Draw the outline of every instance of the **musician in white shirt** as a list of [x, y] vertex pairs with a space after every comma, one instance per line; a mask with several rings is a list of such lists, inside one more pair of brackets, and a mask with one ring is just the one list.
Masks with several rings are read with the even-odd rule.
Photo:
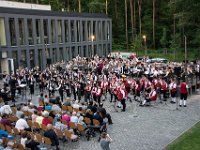
[[172, 79], [170, 85], [169, 83], [169, 88], [172, 100], [171, 99], [171, 103], [176, 103], [176, 98], [177, 88], [177, 84], [174, 79]]

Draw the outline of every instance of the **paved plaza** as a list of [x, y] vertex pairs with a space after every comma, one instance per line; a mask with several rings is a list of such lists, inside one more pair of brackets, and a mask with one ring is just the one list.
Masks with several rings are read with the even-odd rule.
[[[108, 112], [111, 114], [114, 124], [108, 126], [108, 132], [113, 140], [110, 146], [112, 150], [160, 150], [162, 149], [180, 135], [191, 127], [200, 120], [200, 95], [195, 95], [189, 96], [187, 108], [184, 107], [176, 109], [176, 104], [164, 103], [158, 103], [153, 106], [149, 107], [139, 107], [137, 102], [132, 102], [134, 103], [127, 102], [127, 108], [126, 112], [115, 112], [113, 105], [113, 103], [110, 103], [109, 100], [105, 101], [104, 105]], [[98, 134], [88, 142], [84, 136], [77, 142], [68, 142], [66, 147], [60, 149], [66, 149], [89, 150], [101, 150], [98, 141]], [[37, 99], [34, 95], [33, 99], [33, 103], [37, 105]], [[39, 95], [39, 91], [36, 90], [36, 94], [35, 95]], [[27, 98], [30, 97], [27, 89]], [[18, 101], [20, 103], [20, 97]], [[62, 145], [62, 143], [59, 144]]]

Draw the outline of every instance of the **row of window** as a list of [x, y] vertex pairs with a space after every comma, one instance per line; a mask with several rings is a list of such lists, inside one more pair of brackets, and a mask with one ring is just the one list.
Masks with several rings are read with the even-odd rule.
[[80, 46], [77, 47], [77, 51], [76, 52], [76, 47], [71, 47], [71, 51], [70, 53], [70, 48], [68, 47], [53, 48], [50, 50], [49, 48], [41, 49], [37, 49], [36, 51], [33, 49], [26, 51], [28, 50], [20, 50], [22, 51], [16, 50], [12, 51], [12, 55], [11, 58], [14, 58], [16, 66], [14, 67], [18, 68], [19, 66], [24, 67], [29, 67], [28, 64], [28, 60], [30, 64], [30, 68], [32, 68], [36, 66], [37, 64], [40, 68], [44, 68], [46, 67], [44, 63], [45, 61], [47, 64], [47, 59], [50, 59], [52, 63], [55, 63], [59, 61], [66, 60], [70, 60], [71, 58], [75, 58], [77, 55], [85, 57], [90, 57], [93, 55], [99, 54], [103, 56], [106, 56], [110, 51], [110, 45], [109, 43], [106, 48], [106, 45], [107, 44], [100, 45], [102, 44], [99, 44], [97, 49], [97, 45], [93, 45], [85, 46], [83, 46], [82, 50]]
[[[80, 42], [83, 41], [93, 41], [110, 40], [111, 29], [111, 22], [106, 20], [101, 21], [97, 21], [71, 20], [64, 20], [42, 19], [36, 19], [12, 18], [8, 18], [8, 23], [9, 27], [10, 35], [11, 46], [18, 46], [17, 42], [21, 45], [29, 44], [30, 45], [46, 43], [46, 44], [55, 43]], [[1, 18], [0, 16], [0, 28], [1, 30], [5, 30], [5, 25], [7, 24], [2, 16]], [[6, 39], [6, 34], [0, 34], [0, 39]], [[2, 45], [6, 45], [6, 42], [1, 42], [0, 44]], [[25, 38], [25, 33], [27, 33], [28, 39]], [[19, 35], [19, 37], [17, 37], [17, 36], [17, 31]], [[94, 37], [94, 39], [91, 38]], [[26, 26], [27, 23], [27, 28]]]

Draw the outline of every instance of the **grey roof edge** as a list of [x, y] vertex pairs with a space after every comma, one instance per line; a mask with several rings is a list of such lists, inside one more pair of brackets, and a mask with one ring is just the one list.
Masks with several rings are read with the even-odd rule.
[[70, 12], [59, 12], [55, 11], [41, 10], [26, 9], [12, 8], [0, 7], [0, 13], [13, 14], [25, 15], [42, 16], [49, 16], [66, 17], [71, 17], [88, 18], [99, 18], [112, 19], [110, 18], [105, 14], [103, 13], [86, 13]]

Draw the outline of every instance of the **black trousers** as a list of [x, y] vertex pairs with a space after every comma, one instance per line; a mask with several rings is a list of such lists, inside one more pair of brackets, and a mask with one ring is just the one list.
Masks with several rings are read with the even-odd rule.
[[122, 98], [121, 103], [123, 107], [123, 109], [121, 110], [125, 111], [126, 110], [126, 106], [125, 99], [123, 99]]
[[63, 91], [59, 91], [59, 94], [61, 98], [62, 103], [63, 102], [64, 96], [64, 95]]

